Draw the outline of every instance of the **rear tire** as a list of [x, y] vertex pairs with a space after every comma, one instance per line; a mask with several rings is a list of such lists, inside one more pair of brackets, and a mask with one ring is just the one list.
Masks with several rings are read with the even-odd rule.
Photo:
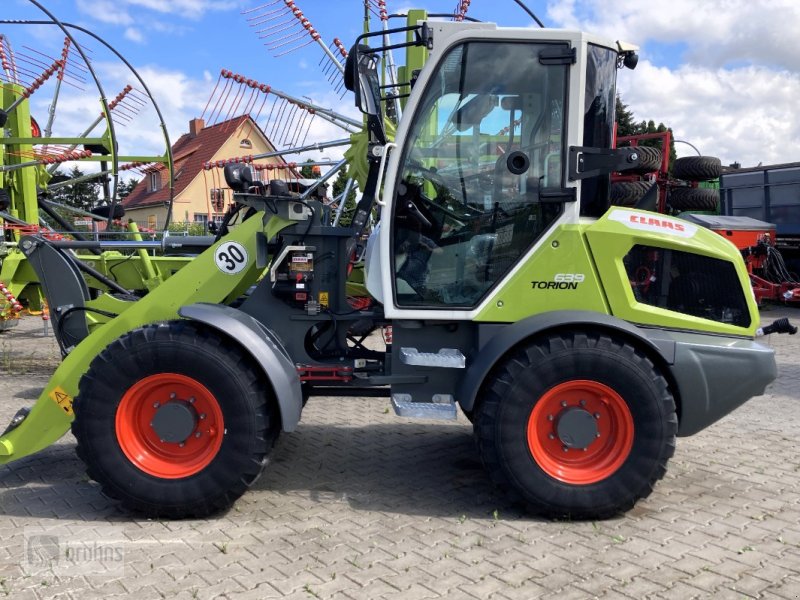
[[689, 156], [676, 159], [673, 165], [673, 174], [675, 178], [691, 181], [706, 181], [716, 179], [720, 177], [722, 169], [721, 162], [719, 158], [707, 156]]
[[207, 516], [229, 507], [258, 478], [279, 432], [279, 414], [262, 374], [246, 352], [223, 336], [188, 321], [174, 321], [167, 324], [146, 326], [120, 337], [95, 358], [81, 380], [74, 404], [75, 419], [71, 428], [78, 441], [78, 454], [86, 465], [89, 477], [100, 483], [104, 494], [119, 501], [125, 508], [153, 517], [179, 518]]
[[719, 193], [718, 189], [708, 188], [675, 187], [670, 190], [668, 195], [667, 202], [675, 211], [716, 211], [719, 203]]
[[501, 362], [487, 381], [475, 416], [474, 431], [481, 457], [492, 479], [514, 499], [523, 502], [531, 512], [551, 518], [591, 519], [606, 518], [630, 509], [636, 501], [649, 495], [655, 483], [665, 474], [668, 461], [674, 452], [677, 424], [676, 407], [666, 382], [649, 359], [626, 341], [608, 334], [567, 332], [531, 342]]

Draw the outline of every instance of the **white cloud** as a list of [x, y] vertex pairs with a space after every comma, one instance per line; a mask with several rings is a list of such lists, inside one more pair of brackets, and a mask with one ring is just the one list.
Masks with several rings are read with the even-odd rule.
[[137, 14], [137, 21], [141, 24], [146, 24], [148, 28], [163, 33], [183, 33], [187, 28], [175, 23], [158, 21], [149, 17], [145, 20], [141, 19], [142, 9], [176, 17], [184, 17], [190, 20], [197, 21], [210, 11], [224, 11], [233, 9], [238, 6], [238, 2], [231, 0], [76, 0], [76, 6], [80, 12], [100, 22], [127, 27], [135, 23], [131, 11]]
[[667, 2], [633, 2], [618, 6], [616, 10], [609, 10], [608, 3], [602, 0], [567, 1], [550, 2], [547, 9], [550, 22], [562, 27], [573, 27], [646, 46], [648, 41], [667, 43], [683, 43], [687, 44], [686, 57], [690, 62], [717, 67], [739, 61], [767, 64], [800, 70], [800, 55], [796, 51], [796, 32], [800, 27], [800, 4], [794, 0], [772, 0], [768, 2], [752, 2], [748, 0], [674, 0]]
[[136, 28], [132, 27], [127, 27], [123, 36], [127, 39], [133, 41], [137, 43], [144, 43], [144, 37], [140, 30]]
[[124, 2], [132, 6], [140, 7], [167, 14], [178, 14], [195, 20], [201, 18], [207, 11], [216, 11], [229, 10], [237, 7], [238, 2], [229, 0], [172, 0], [168, 1], [160, 0], [124, 0]]
[[[795, 32], [800, 28], [800, 3], [793, 0], [773, 0], [769, 2], [749, 2], [745, 0], [673, 0], [668, 3], [632, 2], [611, 11], [602, 0], [549, 2], [547, 11], [549, 23], [555, 26], [580, 29], [641, 45], [641, 61], [635, 71], [621, 70], [618, 89], [637, 119], [655, 120], [672, 127], [677, 138], [694, 143], [704, 154], [719, 156], [724, 164], [737, 161], [747, 166], [800, 160], [800, 118], [795, 108], [797, 95], [800, 90], [800, 53], [796, 52]], [[676, 148], [680, 156], [694, 153], [687, 145], [679, 144]], [[667, 44], [668, 52], [680, 52], [681, 56], [658, 56], [664, 47], [657, 44]], [[682, 64], [674, 69], [659, 64], [665, 62]]]
[[[794, 161], [800, 158], [800, 123], [794, 115], [794, 108], [800, 89], [800, 76], [784, 71], [776, 71], [763, 67], [745, 67], [737, 69], [715, 69], [686, 65], [676, 70], [654, 66], [648, 61], [641, 61], [634, 72], [622, 71], [618, 89], [624, 101], [632, 108], [637, 119], [652, 119], [672, 127], [676, 138], [691, 142], [705, 155], [719, 156], [725, 164], [738, 161], [747, 166]], [[680, 143], [676, 148], [679, 155], [693, 154], [692, 149]]]
[[121, 7], [119, 2], [111, 0], [76, 0], [76, 5], [79, 11], [99, 21], [113, 25], [128, 26], [133, 23], [133, 19], [128, 12]]

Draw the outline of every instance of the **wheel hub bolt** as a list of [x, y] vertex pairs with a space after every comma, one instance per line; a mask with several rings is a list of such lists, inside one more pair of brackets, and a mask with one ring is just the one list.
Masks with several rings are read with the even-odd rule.
[[201, 436], [201, 432], [198, 431], [195, 435], [196, 438], [200, 438]]
[[194, 404], [195, 403], [195, 399], [194, 397], [190, 397], [188, 400], [188, 401], [190, 404]]
[[199, 418], [202, 420], [206, 418], [206, 414], [204, 413], [202, 414], [200, 414]]
[[561, 406], [563, 407], [567, 407], [568, 405], [566, 401], [561, 401]]
[[564, 452], [568, 452], [569, 450], [570, 449], [566, 446], [563, 446], [562, 449]]
[[169, 394], [170, 399], [175, 399], [177, 396], [178, 395], [174, 392], [173, 392]]
[[594, 413], [594, 415], [593, 415], [595, 419], [600, 419], [600, 413]]
[[551, 433], [547, 435], [550, 440], [554, 440], [555, 438], [555, 434]]
[[185, 443], [181, 442], [180, 444], [179, 442], [179, 447], [182, 448], [185, 446]]
[[586, 405], [586, 400], [582, 399], [579, 403], [581, 407], [585, 407]]
[[159, 408], [160, 404], [159, 402], [155, 402], [153, 405], [153, 408]]

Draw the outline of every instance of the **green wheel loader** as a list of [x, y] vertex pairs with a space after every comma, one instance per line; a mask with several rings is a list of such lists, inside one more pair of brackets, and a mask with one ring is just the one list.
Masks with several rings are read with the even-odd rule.
[[[279, 434], [295, 430], [310, 396], [385, 396], [402, 417], [455, 419], [459, 408], [473, 424], [478, 450], [493, 481], [534, 513], [557, 518], [603, 518], [630, 509], [664, 475], [678, 436], [695, 434], [759, 393], [777, 376], [773, 351], [754, 341], [760, 320], [744, 263], [735, 247], [719, 236], [685, 221], [636, 209], [609, 208], [609, 173], [637, 167], [636, 148], [611, 149], [617, 69], [636, 66], [636, 49], [577, 31], [502, 29], [487, 23], [422, 22], [387, 33], [406, 33], [409, 44], [430, 53], [407, 98], [393, 143], [386, 138], [378, 65], [382, 49], [368, 46], [372, 33], [359, 37], [347, 59], [345, 82], [366, 118], [368, 174], [351, 228], [328, 227], [323, 204], [291, 194], [284, 181], [256, 182], [246, 164], [227, 165], [226, 180], [236, 192], [240, 220], [205, 252], [137, 302], [102, 296], [88, 288], [67, 251], [73, 242], [27, 237], [20, 244], [45, 289], [64, 359], [33, 409], [20, 415], [0, 439], [0, 461], [9, 462], [48, 446], [71, 427], [90, 476], [127, 509], [162, 517], [206, 516], [229, 506], [257, 479]], [[366, 245], [366, 286], [375, 302], [367, 309], [352, 309], [344, 292], [356, 243], [376, 210], [381, 216]], [[367, 336], [391, 327], [392, 335], [384, 350], [367, 343]]]

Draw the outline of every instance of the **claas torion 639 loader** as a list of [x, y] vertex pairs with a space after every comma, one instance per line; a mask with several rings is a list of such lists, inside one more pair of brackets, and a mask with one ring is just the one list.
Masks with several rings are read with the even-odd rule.
[[[634, 208], [608, 207], [610, 173], [637, 166], [636, 148], [612, 149], [616, 72], [637, 62], [635, 48], [580, 32], [432, 21], [394, 30], [429, 56], [411, 86], [392, 142], [384, 126], [385, 91], [377, 74], [382, 48], [368, 46], [373, 33], [359, 37], [348, 57], [344, 79], [366, 119], [366, 179], [351, 227], [331, 227], [320, 202], [297, 197], [282, 181], [258, 182], [244, 163], [226, 166], [226, 180], [236, 193], [239, 226], [223, 227], [216, 243], [140, 300], [107, 297], [102, 310], [86, 303], [97, 296], [75, 266], [70, 241], [28, 236], [19, 243], [40, 278], [64, 358], [34, 407], [0, 437], [0, 463], [38, 452], [72, 428], [90, 477], [129, 510], [162, 517], [205, 516], [230, 506], [257, 479], [280, 432], [294, 432], [309, 396], [385, 396], [400, 416], [455, 419], [459, 408], [473, 424], [478, 451], [493, 481], [534, 513], [557, 518], [603, 518], [630, 509], [664, 475], [678, 436], [695, 434], [759, 393], [777, 376], [773, 351], [755, 341], [759, 316], [743, 260], [736, 248], [717, 234], [679, 219]], [[357, 311], [348, 304], [345, 289], [355, 244], [376, 212], [380, 216], [366, 247], [366, 288], [375, 302]], [[377, 350], [364, 339], [391, 326], [392, 342]]]

